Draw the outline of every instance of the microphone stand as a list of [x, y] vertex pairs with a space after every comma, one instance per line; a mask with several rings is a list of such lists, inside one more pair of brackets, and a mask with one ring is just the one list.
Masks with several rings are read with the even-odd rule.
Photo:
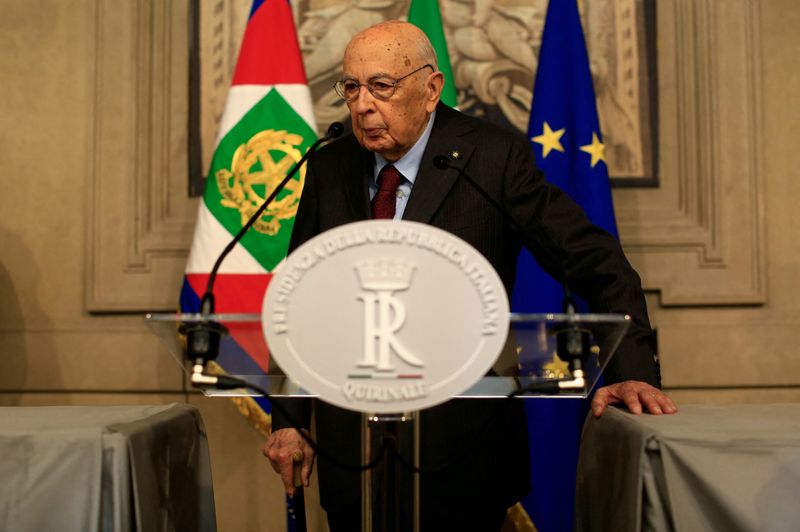
[[590, 354], [591, 344], [590, 332], [585, 329], [580, 329], [576, 322], [577, 315], [575, 302], [568, 287], [564, 284], [563, 312], [568, 316], [570, 322], [556, 331], [557, 347], [557, 354], [560, 359], [567, 362], [572, 379], [564, 381], [559, 381], [559, 388], [564, 389], [583, 389], [586, 385], [584, 369], [584, 365]]

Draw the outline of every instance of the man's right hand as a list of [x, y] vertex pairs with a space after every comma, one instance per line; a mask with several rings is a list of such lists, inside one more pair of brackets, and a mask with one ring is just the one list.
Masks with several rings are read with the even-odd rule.
[[280, 429], [273, 432], [269, 437], [262, 450], [263, 454], [270, 460], [273, 469], [280, 475], [288, 495], [293, 497], [295, 491], [294, 478], [295, 456], [302, 457], [301, 473], [300, 478], [303, 486], [308, 487], [314, 461], [315, 453], [313, 449], [296, 429]]

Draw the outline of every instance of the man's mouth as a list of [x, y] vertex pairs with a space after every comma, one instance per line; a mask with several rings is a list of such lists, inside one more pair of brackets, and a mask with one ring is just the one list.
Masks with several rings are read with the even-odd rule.
[[372, 128], [362, 127], [362, 130], [367, 137], [373, 137], [380, 136], [383, 130], [383, 128]]

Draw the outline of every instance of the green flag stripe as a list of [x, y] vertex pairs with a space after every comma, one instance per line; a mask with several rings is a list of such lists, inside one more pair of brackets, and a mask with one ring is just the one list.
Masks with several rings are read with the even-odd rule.
[[[233, 236], [243, 226], [243, 215], [239, 207], [245, 206], [245, 220], [256, 210], [261, 201], [248, 202], [247, 199], [264, 200], [297, 160], [318, 137], [307, 123], [275, 89], [271, 89], [260, 101], [253, 106], [219, 143], [213, 157], [203, 200], [208, 209]], [[269, 272], [285, 257], [300, 193], [300, 177], [304, 172], [303, 168], [289, 185], [276, 199], [274, 204], [281, 207], [279, 216], [272, 216], [273, 209], [269, 209], [257, 224], [262, 226], [260, 232], [256, 226], [248, 231], [240, 243]], [[238, 163], [233, 163], [238, 149]], [[265, 181], [265, 174], [272, 176]]]

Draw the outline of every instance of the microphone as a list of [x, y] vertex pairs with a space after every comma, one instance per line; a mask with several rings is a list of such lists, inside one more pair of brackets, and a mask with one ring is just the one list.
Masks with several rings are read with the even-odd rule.
[[[292, 167], [284, 178], [242, 227], [241, 229], [222, 251], [216, 260], [210, 273], [206, 289], [201, 301], [200, 314], [205, 315], [214, 313], [215, 305], [213, 289], [218, 271], [223, 261], [250, 228], [294, 176], [307, 159], [321, 144], [340, 137], [344, 130], [344, 126], [339, 122], [333, 122], [327, 129], [326, 135], [316, 140], [301, 158]], [[212, 385], [217, 384], [216, 378], [202, 375], [207, 362], [216, 358], [218, 351], [220, 336], [227, 331], [225, 327], [212, 321], [203, 321], [193, 325], [181, 327], [181, 331], [187, 335], [187, 357], [195, 361], [194, 373], [191, 381], [196, 384]], [[215, 379], [209, 383], [208, 379]]]
[[562, 312], [567, 315], [571, 323], [558, 328], [555, 333], [557, 341], [557, 353], [559, 358], [567, 363], [574, 380], [584, 381], [584, 361], [588, 358], [591, 348], [591, 335], [589, 331], [578, 327], [576, 320], [577, 315], [575, 302], [567, 285], [563, 283], [564, 296], [562, 307]]
[[[583, 368], [583, 361], [588, 358], [590, 351], [590, 335], [588, 331], [580, 329], [576, 323], [560, 327], [556, 332], [557, 350], [558, 357], [567, 362], [573, 376], [571, 380], [554, 383], [534, 383], [514, 394], [518, 395], [528, 391], [540, 391], [552, 393], [560, 389], [583, 389], [586, 385]], [[459, 172], [459, 177], [462, 177], [492, 205], [515, 231], [522, 233], [522, 228], [501, 205], [498, 201], [494, 198], [474, 179], [461, 168], [452, 164], [449, 158], [441, 154], [434, 157], [433, 164], [439, 170], [453, 169]], [[566, 282], [561, 282], [564, 291], [563, 312], [573, 321], [576, 315], [576, 306]]]

